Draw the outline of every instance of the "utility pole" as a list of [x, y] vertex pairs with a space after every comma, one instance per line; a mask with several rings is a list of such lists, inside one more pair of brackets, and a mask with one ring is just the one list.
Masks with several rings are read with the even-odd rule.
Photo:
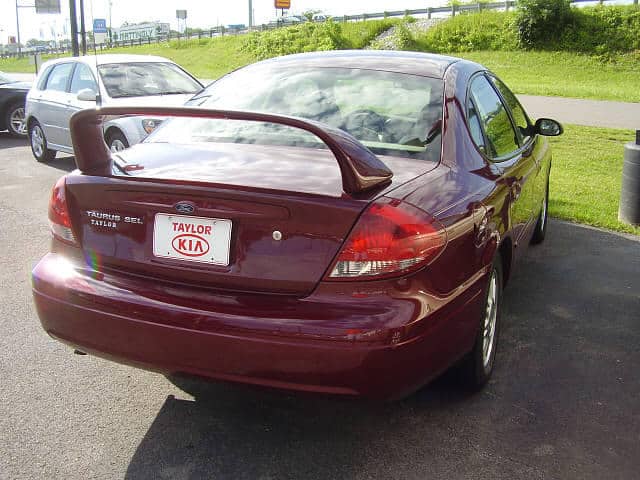
[[86, 56], [87, 50], [86, 34], [85, 27], [84, 3], [84, 0], [80, 0], [80, 32], [81, 36], [82, 54]]
[[249, 29], [251, 30], [253, 26], [253, 15], [252, 0], [248, 0], [249, 16]]
[[109, 41], [111, 45], [112, 39], [112, 2], [113, 4], [112, 0], [109, 0]]
[[15, 1], [16, 15], [16, 20], [17, 34], [18, 54], [20, 56], [22, 52], [21, 51], [20, 28], [19, 30], [19, 11], [18, 0]]
[[75, 0], [69, 0], [70, 18], [71, 41], [72, 49], [72, 55], [76, 57], [79, 56], [78, 33], [76, 6]]

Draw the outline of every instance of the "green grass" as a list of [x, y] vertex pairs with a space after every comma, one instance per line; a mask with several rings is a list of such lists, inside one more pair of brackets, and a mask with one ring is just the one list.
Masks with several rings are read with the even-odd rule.
[[[235, 34], [211, 39], [207, 38], [184, 41], [171, 40], [171, 42], [155, 43], [110, 49], [99, 53], [158, 55], [171, 59], [199, 78], [215, 79], [239, 67], [254, 62], [256, 58], [240, 49], [244, 41], [244, 37]], [[9, 72], [31, 72], [35, 69], [29, 62], [29, 58], [0, 59], [0, 71]], [[43, 61], [57, 56], [45, 55]]]
[[169, 43], [162, 43], [113, 49], [108, 53], [124, 53], [154, 55], [166, 57], [179, 64], [198, 78], [215, 79], [237, 68], [256, 61], [253, 56], [241, 50], [241, 46], [244, 40], [243, 36], [235, 35], [227, 35], [219, 38], [182, 41], [173, 40]]
[[630, 130], [609, 129], [569, 125], [562, 136], [551, 139], [553, 154], [553, 162], [550, 184], [550, 197], [549, 212], [551, 216], [571, 221], [628, 233], [640, 235], [640, 227], [632, 227], [617, 220], [620, 194], [624, 144], [634, 139], [634, 133]]
[[482, 64], [493, 71], [505, 81], [516, 93], [619, 101], [640, 102], [640, 52], [612, 56], [609, 60], [604, 60], [599, 57], [567, 52], [517, 51], [483, 51], [479, 52], [463, 52], [456, 55]]
[[[599, 57], [567, 52], [519, 51], [478, 51], [474, 52], [462, 52], [455, 55], [481, 63], [499, 75], [516, 93], [619, 101], [640, 102], [640, 52], [612, 55], [607, 61]], [[164, 43], [112, 49], [110, 53], [128, 53], [160, 55], [172, 59], [200, 78], [214, 79], [236, 68], [255, 61], [257, 55], [244, 47], [245, 41], [244, 36], [226, 36], [217, 38]], [[360, 46], [373, 35], [368, 29], [358, 29], [348, 24], [343, 30], [343, 35], [349, 45]], [[32, 72], [33, 68], [27, 58], [19, 59], [0, 59], [0, 70], [8, 72]]]

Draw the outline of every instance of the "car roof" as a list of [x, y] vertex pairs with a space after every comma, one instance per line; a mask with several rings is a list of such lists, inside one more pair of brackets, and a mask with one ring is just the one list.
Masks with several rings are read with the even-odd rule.
[[64, 57], [47, 61], [44, 66], [71, 61], [76, 61], [84, 63], [90, 66], [118, 63], [158, 62], [173, 62], [166, 58], [158, 56], [127, 54], [102, 54], [98, 55], [88, 55], [77, 57]]
[[364, 50], [338, 50], [297, 54], [267, 59], [254, 65], [259, 66], [269, 66], [305, 68], [358, 68], [427, 76], [441, 79], [449, 66], [459, 62], [470, 65], [473, 63], [455, 57], [417, 52]]

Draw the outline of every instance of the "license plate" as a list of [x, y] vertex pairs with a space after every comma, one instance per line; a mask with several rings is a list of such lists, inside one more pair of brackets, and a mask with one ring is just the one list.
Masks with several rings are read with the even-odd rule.
[[153, 254], [157, 257], [176, 259], [187, 261], [213, 264], [227, 266], [229, 262], [230, 241], [232, 224], [231, 220], [189, 216], [162, 214], [155, 214], [153, 238]]

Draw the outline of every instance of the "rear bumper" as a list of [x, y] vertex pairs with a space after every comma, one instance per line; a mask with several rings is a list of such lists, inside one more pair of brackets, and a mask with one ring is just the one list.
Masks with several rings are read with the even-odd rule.
[[98, 273], [86, 266], [74, 265], [60, 255], [52, 253], [45, 256], [33, 270], [33, 295], [42, 326], [51, 336], [89, 353], [123, 363], [165, 373], [186, 373], [214, 379], [303, 391], [382, 398], [398, 397], [415, 390], [446, 368], [470, 348], [475, 335], [484, 274], [454, 296], [440, 299], [425, 294], [420, 285], [402, 284], [401, 292], [396, 282], [374, 282], [345, 295], [345, 285], [322, 284], [312, 295], [303, 299], [270, 295], [214, 293], [200, 289], [163, 285], [148, 281]]

